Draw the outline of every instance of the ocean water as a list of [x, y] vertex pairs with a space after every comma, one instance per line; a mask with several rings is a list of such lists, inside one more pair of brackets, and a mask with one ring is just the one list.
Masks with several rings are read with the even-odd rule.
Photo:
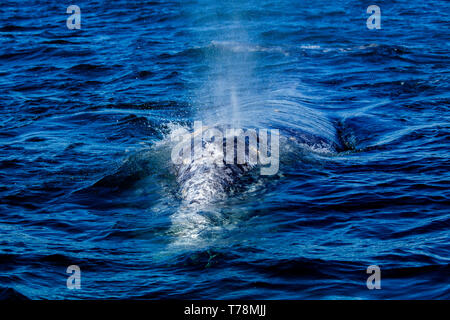
[[[165, 299], [169, 298], [218, 299], [449, 299], [450, 295], [450, 225], [449, 2], [444, 0], [398, 1], [205, 1], [75, 1], [81, 10], [81, 29], [67, 29], [67, 4], [60, 1], [4, 1], [0, 8], [0, 297], [6, 298], [55, 299]], [[212, 190], [215, 198], [200, 204], [187, 204], [180, 179], [170, 157], [170, 136], [179, 128], [191, 129], [197, 119], [210, 126], [279, 129], [281, 137], [279, 170], [276, 175], [262, 176], [256, 171], [237, 173], [226, 187]], [[368, 266], [377, 264], [381, 271], [381, 290], [369, 290], [366, 285]], [[381, 29], [367, 29], [367, 6], [374, 4], [381, 8]], [[81, 268], [81, 289], [68, 290], [66, 283], [70, 264]], [[196, 188], [185, 188], [192, 197], [206, 189], [206, 173], [190, 177]]]

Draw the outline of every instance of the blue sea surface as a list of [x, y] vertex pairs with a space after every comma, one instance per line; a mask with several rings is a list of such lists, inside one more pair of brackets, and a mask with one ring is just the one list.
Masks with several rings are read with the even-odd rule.
[[[0, 7], [0, 298], [60, 299], [450, 299], [450, 93], [450, 6], [447, 0], [411, 1], [290, 0], [270, 1], [218, 1], [196, 0], [174, 1], [74, 1], [81, 8], [81, 30], [66, 27], [68, 1], [3, 1]], [[281, 137], [279, 171], [270, 177], [248, 172], [237, 178], [218, 199], [195, 211], [195, 217], [204, 217], [201, 227], [189, 238], [174, 229], [174, 220], [182, 211], [188, 219], [193, 207], [184, 207], [179, 181], [170, 159], [169, 137], [178, 128], [191, 128], [197, 119], [208, 125], [279, 129]], [[381, 29], [367, 29], [367, 6], [375, 4], [381, 8]], [[381, 269], [381, 289], [368, 290], [366, 269], [373, 264]], [[66, 283], [70, 264], [81, 268], [81, 289], [68, 290]], [[328, 141], [327, 147], [320, 149], [314, 141]]]

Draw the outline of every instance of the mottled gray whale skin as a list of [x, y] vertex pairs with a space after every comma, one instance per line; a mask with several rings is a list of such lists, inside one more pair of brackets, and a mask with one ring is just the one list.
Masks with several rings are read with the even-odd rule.
[[[257, 165], [250, 162], [247, 155], [244, 162], [240, 164], [234, 162], [229, 164], [225, 159], [226, 142], [231, 137], [224, 137], [224, 142], [212, 141], [202, 141], [193, 147], [190, 156], [184, 156], [175, 167], [177, 181], [184, 204], [191, 205], [197, 205], [209, 203], [216, 200], [220, 200], [225, 198], [229, 189], [237, 179], [251, 169]], [[190, 139], [183, 142], [185, 144], [192, 144]], [[198, 132], [194, 132], [192, 136], [198, 135]], [[232, 151], [236, 151], [235, 145]]]

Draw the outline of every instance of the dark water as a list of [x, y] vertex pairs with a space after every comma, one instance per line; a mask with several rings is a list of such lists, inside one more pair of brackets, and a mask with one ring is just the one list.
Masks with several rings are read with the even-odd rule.
[[[248, 298], [268, 299], [399, 298], [450, 298], [449, 263], [450, 130], [449, 101], [449, 6], [447, 1], [317, 1], [122, 1], [76, 1], [81, 10], [81, 30], [67, 30], [67, 5], [57, 1], [2, 1], [0, 12], [0, 296], [55, 299], [70, 298]], [[281, 146], [280, 169], [276, 176], [240, 177], [220, 201], [213, 202], [199, 212], [208, 222], [195, 239], [178, 244], [172, 218], [183, 206], [167, 148], [162, 147], [176, 126], [190, 127], [197, 119], [216, 124], [236, 124], [243, 127], [276, 128], [293, 139]], [[305, 132], [328, 140], [334, 147], [326, 152], [298, 142], [297, 137]], [[381, 30], [366, 29], [366, 8], [373, 3], [381, 7]], [[366, 269], [370, 264], [381, 267], [381, 290], [366, 289]], [[66, 269], [70, 265], [81, 266], [81, 290], [66, 289]]]

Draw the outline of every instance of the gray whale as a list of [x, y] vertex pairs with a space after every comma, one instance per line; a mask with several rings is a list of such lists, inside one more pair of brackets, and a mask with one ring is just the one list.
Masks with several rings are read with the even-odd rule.
[[[179, 145], [178, 151], [184, 147], [191, 152], [187, 155], [179, 156], [175, 162], [174, 169], [181, 199], [181, 205], [178, 211], [171, 216], [172, 230], [177, 236], [177, 243], [184, 245], [194, 239], [198, 239], [200, 234], [215, 225], [211, 222], [211, 212], [215, 215], [220, 215], [219, 210], [214, 209], [214, 204], [227, 198], [230, 188], [244, 175], [252, 170], [256, 170], [262, 165], [252, 159], [252, 152], [259, 157], [261, 153], [261, 141], [257, 139], [258, 143], [252, 147], [250, 143], [251, 134], [247, 131], [244, 135], [250, 136], [245, 156], [239, 164], [235, 156], [232, 163], [225, 161], [230, 150], [225, 144], [225, 140], [234, 139], [234, 137], [224, 135], [222, 140], [217, 141], [203, 140], [192, 148], [192, 140], [199, 136], [199, 132], [195, 131], [187, 136]], [[336, 143], [325, 138], [306, 132], [294, 132], [286, 130], [279, 135], [279, 145], [283, 148], [278, 154], [279, 158], [283, 157], [284, 147], [292, 145], [318, 153], [334, 153], [337, 147]], [[232, 148], [233, 156], [237, 154], [238, 143], [234, 143]], [[264, 152], [268, 151], [262, 148]]]

